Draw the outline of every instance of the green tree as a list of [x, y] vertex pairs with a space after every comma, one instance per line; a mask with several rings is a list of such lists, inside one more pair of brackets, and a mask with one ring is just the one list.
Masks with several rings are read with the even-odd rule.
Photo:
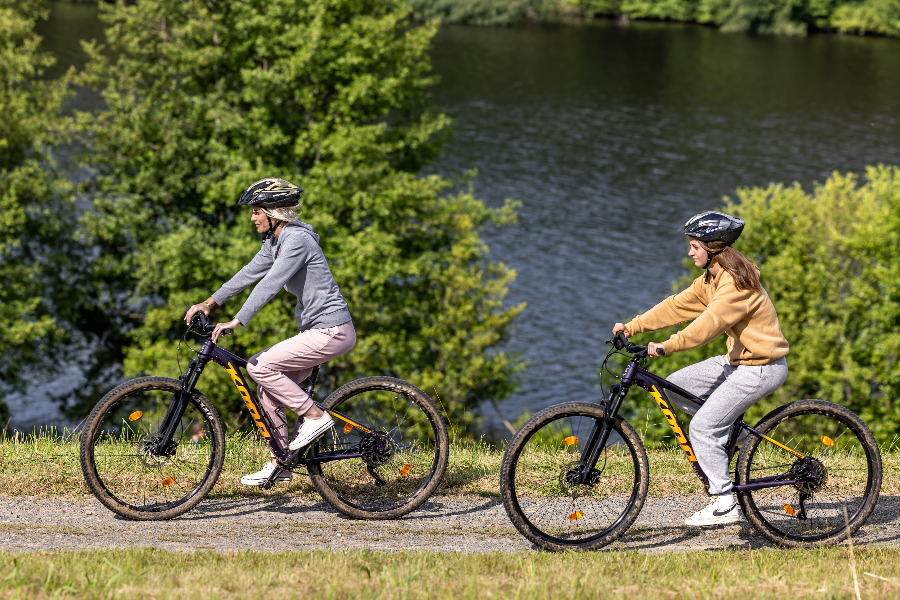
[[[900, 434], [900, 376], [897, 366], [900, 355], [900, 167], [868, 167], [863, 185], [855, 174], [835, 174], [808, 194], [797, 184], [738, 190], [736, 202], [727, 199], [723, 210], [747, 221], [747, 228], [735, 246], [761, 267], [761, 280], [778, 312], [783, 333], [790, 344], [788, 379], [780, 391], [752, 408], [747, 418], [753, 422], [778, 405], [801, 398], [819, 398], [842, 404], [858, 413], [881, 442], [889, 442]], [[651, 361], [651, 369], [663, 375], [725, 351], [724, 336], [702, 348]], [[661, 440], [669, 433], [650, 407], [653, 426], [648, 429], [650, 440]], [[665, 340], [674, 329], [635, 336], [636, 343]], [[682, 290], [700, 272], [690, 261], [691, 274], [673, 284], [673, 292]], [[644, 424], [646, 407], [642, 405], [629, 416]]]
[[[487, 222], [508, 223], [515, 218], [513, 202], [497, 210], [485, 207], [464, 183], [416, 173], [436, 155], [449, 133], [449, 118], [429, 110], [427, 92], [434, 82], [427, 53], [437, 24], [416, 25], [399, 0], [217, 0], [141, 0], [101, 8], [114, 61], [94, 45], [85, 45], [92, 59], [83, 80], [102, 89], [108, 109], [94, 116], [80, 115], [80, 124], [89, 140], [88, 162], [95, 171], [93, 211], [83, 224], [101, 254], [93, 263], [93, 279], [107, 287], [113, 326], [129, 334], [124, 349], [124, 374], [178, 374], [174, 344], [182, 334], [185, 308], [205, 298], [255, 255], [260, 243], [249, 223], [249, 213], [234, 206], [241, 191], [262, 176], [281, 176], [306, 188], [302, 217], [313, 225], [354, 318], [359, 340], [355, 350], [328, 365], [324, 380], [326, 390], [362, 375], [395, 374], [439, 395], [453, 422], [473, 422], [473, 411], [483, 399], [506, 396], [513, 389], [517, 360], [493, 349], [506, 336], [510, 322], [524, 307], [503, 308], [502, 300], [514, 271], [488, 260], [479, 232]], [[225, 344], [244, 356], [295, 334], [292, 296], [282, 293]], [[227, 416], [235, 418], [241, 405], [226, 373], [210, 367], [201, 386]], [[247, 291], [213, 313], [213, 318], [230, 319], [246, 297]]]
[[[54, 309], [54, 287], [59, 278], [66, 237], [65, 220], [71, 217], [71, 199], [68, 185], [57, 169], [51, 150], [61, 139], [65, 122], [62, 111], [67, 92], [67, 78], [54, 82], [42, 81], [42, 74], [55, 60], [39, 49], [40, 39], [34, 32], [35, 21], [48, 15], [38, 0], [0, 0], [0, 60], [4, 64], [0, 74], [0, 134], [0, 345], [3, 349], [3, 359], [0, 364], [0, 389], [12, 390], [21, 388], [26, 382], [25, 374], [51, 370], [56, 362], [52, 353], [66, 336]], [[0, 428], [8, 421], [7, 406], [0, 400]]]

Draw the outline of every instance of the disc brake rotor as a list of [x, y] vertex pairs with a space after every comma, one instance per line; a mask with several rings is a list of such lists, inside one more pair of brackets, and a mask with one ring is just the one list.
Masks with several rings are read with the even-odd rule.
[[171, 458], [153, 453], [153, 449], [160, 437], [148, 434], [143, 437], [136, 443], [137, 449], [137, 456], [143, 465], [149, 468], [156, 469], [161, 468], [169, 462]]

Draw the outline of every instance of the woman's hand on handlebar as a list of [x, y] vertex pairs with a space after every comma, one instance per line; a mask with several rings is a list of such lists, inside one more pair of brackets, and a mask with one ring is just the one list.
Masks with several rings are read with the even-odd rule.
[[613, 336], [617, 335], [620, 331], [624, 334], [626, 338], [632, 336], [623, 323], [616, 323], [612, 331]]
[[664, 356], [665, 352], [664, 347], [662, 343], [650, 342], [648, 345], [648, 356], [651, 357]]
[[210, 308], [206, 305], [202, 303], [197, 304], [193, 305], [187, 311], [184, 319], [187, 324], [190, 325], [192, 319], [197, 312], [202, 312], [208, 317], [210, 313]]
[[215, 344], [222, 333], [227, 330], [229, 331], [223, 335], [230, 335], [241, 323], [236, 317], [230, 321], [225, 323], [218, 323], [212, 332], [211, 337], [212, 342]]

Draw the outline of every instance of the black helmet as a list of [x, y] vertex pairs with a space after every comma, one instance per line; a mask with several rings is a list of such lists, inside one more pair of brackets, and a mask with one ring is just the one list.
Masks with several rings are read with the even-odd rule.
[[240, 197], [238, 205], [258, 206], [262, 208], [278, 208], [299, 205], [303, 190], [299, 187], [283, 179], [273, 177], [260, 180], [252, 184]]
[[709, 282], [709, 267], [714, 257], [721, 253], [738, 239], [744, 228], [745, 222], [727, 214], [715, 211], [709, 211], [695, 215], [690, 219], [679, 229], [679, 233], [692, 237], [705, 244], [717, 241], [723, 242], [726, 246], [716, 251], [707, 249], [707, 261], [703, 268], [707, 270], [704, 281]]
[[745, 222], [727, 214], [715, 211], [709, 211], [695, 215], [679, 229], [679, 233], [695, 238], [704, 243], [719, 241], [723, 242], [728, 246], [734, 243], [742, 233]]

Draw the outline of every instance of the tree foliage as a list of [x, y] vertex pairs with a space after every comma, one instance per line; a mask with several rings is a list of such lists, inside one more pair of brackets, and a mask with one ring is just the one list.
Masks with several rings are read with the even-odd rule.
[[[747, 416], [751, 422], [782, 403], [805, 398], [819, 398], [843, 405], [858, 413], [881, 442], [889, 442], [900, 434], [900, 266], [900, 167], [869, 167], [861, 185], [857, 175], [834, 173], [823, 185], [816, 185], [810, 194], [797, 185], [739, 189], [735, 201], [727, 199], [723, 210], [746, 221], [747, 227], [735, 247], [760, 265], [761, 280], [776, 307], [783, 332], [790, 345], [788, 380], [777, 393], [755, 406]], [[650, 362], [652, 371], [667, 375], [680, 368], [726, 351], [723, 337], [701, 348]], [[650, 405], [648, 438], [659, 441], [671, 433]], [[635, 335], [636, 344], [666, 340], [673, 330]], [[647, 406], [644, 402], [630, 416], [641, 427], [647, 419]], [[690, 275], [673, 284], [673, 292], [681, 290], [702, 271], [693, 267]]]
[[[39, 48], [40, 38], [33, 33], [36, 19], [46, 18], [46, 12], [37, 0], [0, 0], [0, 112], [3, 116], [0, 120], [0, 346], [4, 349], [0, 365], [0, 388], [17, 389], [26, 383], [25, 375], [37, 368], [53, 366], [50, 351], [60, 343], [65, 335], [52, 301], [64, 254], [65, 220], [70, 214], [69, 186], [59, 174], [51, 152], [53, 145], [59, 142], [65, 122], [62, 111], [67, 92], [67, 78], [53, 82], [41, 80], [44, 72], [55, 60]], [[8, 418], [5, 405], [0, 401], [0, 427], [4, 426]]]
[[[306, 188], [302, 218], [313, 225], [353, 316], [359, 340], [354, 351], [328, 364], [324, 380], [326, 390], [362, 375], [394, 374], [439, 395], [453, 421], [473, 420], [472, 410], [485, 398], [502, 397], [512, 391], [517, 361], [501, 352], [487, 352], [506, 336], [509, 324], [523, 307], [503, 308], [502, 299], [514, 272], [488, 260], [479, 231], [489, 220], [501, 225], [515, 219], [512, 202], [497, 210], [487, 208], [465, 187], [437, 176], [418, 177], [416, 173], [436, 155], [449, 133], [449, 118], [429, 110], [427, 92], [434, 82], [427, 53], [436, 24], [416, 25], [398, 0], [143, 0], [100, 8], [113, 60], [96, 45], [85, 45], [91, 59], [83, 81], [102, 89], [108, 110], [79, 118], [90, 147], [86, 155], [97, 176], [92, 180], [93, 210], [82, 224], [101, 254], [93, 262], [93, 278], [107, 288], [111, 326], [129, 333], [124, 348], [124, 375], [147, 373], [178, 375], [174, 348], [183, 331], [182, 318], [187, 307], [204, 299], [255, 255], [260, 242], [250, 224], [248, 211], [234, 206], [243, 188], [265, 176], [281, 176]], [[297, 333], [293, 315], [294, 297], [283, 292], [225, 344], [246, 356]], [[225, 373], [210, 366], [200, 385], [226, 415], [235, 419], [241, 403]], [[231, 319], [249, 290], [212, 313], [219, 320]]]

